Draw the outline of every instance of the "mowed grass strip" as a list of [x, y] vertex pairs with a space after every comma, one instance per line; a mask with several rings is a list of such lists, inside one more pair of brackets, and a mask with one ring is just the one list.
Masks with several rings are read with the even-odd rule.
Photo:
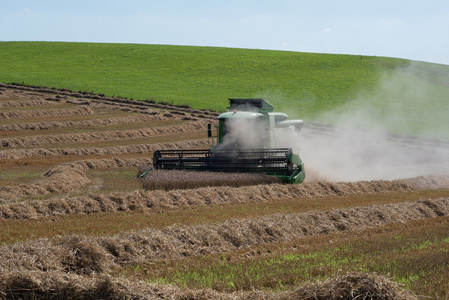
[[[4, 230], [0, 231], [0, 243], [12, 244], [24, 240], [61, 235], [76, 234], [93, 236], [98, 235], [113, 235], [125, 231], [130, 231], [149, 228], [161, 229], [175, 224], [192, 225], [219, 223], [229, 219], [257, 218], [274, 214], [303, 213], [309, 211], [321, 211], [371, 205], [417, 201], [421, 199], [434, 199], [444, 197], [449, 197], [449, 191], [443, 190], [431, 190], [405, 193], [390, 193], [368, 194], [339, 197], [328, 197], [312, 199], [285, 199], [270, 203], [259, 203], [185, 206], [172, 209], [168, 208], [141, 211], [71, 215], [25, 220], [0, 220], [0, 225]], [[132, 175], [132, 170], [128, 167], [128, 171], [121, 173], [117, 170], [102, 173], [99, 178], [102, 190], [117, 189], [134, 179], [133, 187], [141, 183], [137, 178], [119, 181], [125, 173], [129, 179]], [[114, 179], [103, 180], [107, 173]], [[98, 171], [93, 171], [89, 176], [99, 175]], [[91, 176], [94, 185], [96, 180]], [[90, 188], [86, 186], [85, 193]]]
[[449, 295], [449, 283], [447, 279], [449, 275], [449, 235], [449, 217], [439, 217], [431, 219], [410, 221], [406, 224], [391, 224], [378, 228], [373, 228], [351, 233], [331, 234], [306, 238], [292, 242], [255, 246], [230, 253], [190, 257], [184, 259], [150, 263], [146, 265], [137, 265], [118, 270], [116, 275], [134, 280], [144, 280], [150, 283], [169, 284], [196, 289], [209, 288], [220, 291], [232, 292], [238, 290], [269, 290], [280, 291], [293, 289], [301, 283], [323, 281], [330, 277], [348, 272], [359, 272], [376, 273], [392, 279], [396, 282], [420, 295], [438, 299], [446, 299]]
[[15, 185], [26, 184], [40, 180], [44, 179], [43, 175], [47, 168], [40, 166], [27, 166], [25, 171], [23, 167], [3, 167], [5, 166], [0, 160], [0, 181], [2, 184], [2, 186]]

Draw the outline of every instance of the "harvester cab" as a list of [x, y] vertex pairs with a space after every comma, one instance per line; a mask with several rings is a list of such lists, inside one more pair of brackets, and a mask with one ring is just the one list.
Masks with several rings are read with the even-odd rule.
[[290, 183], [301, 183], [305, 178], [304, 164], [299, 157], [299, 151], [294, 140], [302, 125], [302, 120], [287, 120], [288, 116], [283, 113], [273, 112], [273, 107], [264, 100], [260, 99], [229, 99], [230, 105], [228, 112], [220, 114], [218, 118], [218, 126], [208, 125], [208, 135], [212, 141], [212, 148], [205, 150], [159, 150], [154, 152], [153, 163], [155, 169], [175, 169], [201, 171], [240, 172], [262, 173], [278, 177], [282, 181]]
[[249, 149], [254, 148], [275, 148], [281, 145], [285, 146], [289, 142], [298, 134], [303, 124], [303, 120], [286, 120], [288, 117], [285, 113], [273, 112], [274, 108], [263, 99], [229, 99], [230, 105], [228, 112], [222, 113], [218, 118], [219, 123], [217, 139], [219, 148], [233, 148], [241, 149], [245, 148]]

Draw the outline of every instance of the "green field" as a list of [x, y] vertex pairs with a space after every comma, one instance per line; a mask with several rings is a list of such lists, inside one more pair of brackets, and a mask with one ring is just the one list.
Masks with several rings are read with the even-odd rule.
[[72, 43], [45, 42], [0, 42], [0, 82], [70, 89], [74, 91], [91, 92], [142, 100], [163, 101], [177, 105], [186, 104], [194, 108], [217, 110], [225, 110], [228, 104], [227, 97], [263, 97], [275, 106], [276, 110], [288, 113], [290, 117], [301, 118], [307, 121], [339, 123], [343, 120], [350, 125], [363, 126], [395, 133], [408, 134], [440, 139], [449, 139], [446, 117], [449, 96], [449, 66], [391, 58], [353, 55], [340, 55], [261, 50], [205, 47], [128, 44]]

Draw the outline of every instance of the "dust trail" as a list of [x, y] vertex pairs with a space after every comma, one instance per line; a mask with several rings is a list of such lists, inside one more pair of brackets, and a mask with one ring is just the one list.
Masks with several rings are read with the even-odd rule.
[[308, 180], [347, 181], [372, 180], [389, 180], [430, 175], [447, 176], [449, 172], [449, 145], [445, 143], [430, 142], [424, 143], [419, 140], [404, 140], [386, 135], [372, 134], [364, 132], [326, 128], [312, 124], [306, 124], [300, 137], [301, 145], [301, 157], [305, 162], [309, 176]]
[[[438, 96], [432, 93], [426, 78], [418, 77], [413, 67], [397, 71], [382, 78], [373, 96], [361, 96], [335, 111], [325, 113], [319, 117], [319, 121], [333, 124], [332, 128], [311, 123], [306, 124], [301, 134], [297, 139], [301, 148], [301, 157], [305, 162], [307, 171], [314, 175], [305, 180], [351, 181], [407, 178], [426, 175], [449, 175], [449, 145], [448, 141], [447, 104], [440, 101]], [[415, 137], [410, 137], [412, 133]]]

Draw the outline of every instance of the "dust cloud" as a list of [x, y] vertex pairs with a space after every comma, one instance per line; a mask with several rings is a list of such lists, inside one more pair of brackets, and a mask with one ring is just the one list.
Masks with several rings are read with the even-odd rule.
[[[225, 120], [224, 130], [225, 130], [222, 143], [218, 146], [217, 150], [231, 150], [254, 149], [263, 148], [263, 138], [265, 128], [258, 119], [235, 118]], [[235, 114], [239, 114], [238, 110]]]
[[[418, 74], [415, 67], [412, 65], [406, 69], [397, 70], [381, 78], [375, 92], [370, 96], [361, 96], [335, 111], [325, 113], [318, 118], [316, 123], [307, 123], [299, 136], [294, 137], [301, 149], [300, 155], [305, 164], [309, 181], [319, 180], [338, 181], [388, 180], [430, 175], [449, 176], [449, 143], [447, 117], [447, 101], [442, 101], [441, 92], [447, 93], [447, 87], [439, 85], [432, 86], [432, 82], [422, 74]], [[332, 126], [320, 125], [324, 123], [332, 124]]]
[[228, 150], [257, 149], [268, 147], [284, 148], [285, 147], [292, 148], [296, 154], [299, 150], [298, 145], [292, 138], [298, 133], [302, 123], [295, 126], [275, 128], [271, 128], [267, 127], [267, 120], [261, 117], [256, 117], [250, 118], [246, 115], [239, 117], [239, 113], [244, 112], [244, 113], [251, 112], [257, 113], [258, 108], [250, 105], [241, 105], [233, 112], [236, 114], [235, 118], [224, 119], [224, 134], [222, 142], [217, 148], [219, 150], [224, 149]]

